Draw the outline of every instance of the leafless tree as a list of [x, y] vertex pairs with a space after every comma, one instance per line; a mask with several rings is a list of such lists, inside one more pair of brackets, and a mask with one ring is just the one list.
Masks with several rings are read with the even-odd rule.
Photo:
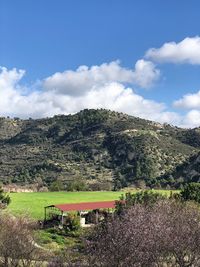
[[187, 203], [183, 203], [173, 200], [161, 200], [152, 206], [136, 204], [124, 212], [122, 216], [117, 216], [105, 223], [96, 227], [90, 236], [87, 241], [87, 251], [89, 254], [90, 266], [115, 267], [122, 267], [126, 266], [135, 267], [167, 266], [176, 267], [196, 267], [200, 266], [200, 214], [199, 207], [193, 204]]
[[0, 266], [8, 267], [13, 266], [13, 267], [20, 266], [26, 267], [31, 265], [36, 258], [38, 252], [36, 246], [34, 242], [33, 233], [33, 224], [30, 220], [25, 217], [19, 217], [17, 218], [7, 213], [0, 213]]

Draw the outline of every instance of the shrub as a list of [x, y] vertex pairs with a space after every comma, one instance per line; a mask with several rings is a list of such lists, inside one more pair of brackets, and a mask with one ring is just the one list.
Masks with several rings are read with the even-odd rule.
[[80, 229], [80, 216], [77, 216], [79, 215], [73, 213], [69, 213], [67, 217], [67, 224], [66, 229], [67, 233], [69, 231], [76, 231]]
[[116, 204], [116, 211], [118, 214], [122, 213], [122, 211], [136, 204], [152, 205], [156, 203], [157, 201], [162, 200], [168, 198], [164, 195], [159, 193], [154, 191], [155, 190], [145, 190], [134, 193], [126, 193], [125, 196], [123, 194], [120, 198], [120, 202], [119, 200]]
[[183, 189], [182, 189], [180, 194], [183, 199], [187, 201], [188, 200], [196, 201], [196, 202], [200, 203], [200, 183], [188, 183], [190, 184], [186, 184]]
[[64, 186], [62, 182], [63, 181], [57, 180], [55, 181], [50, 185], [49, 190], [53, 192], [58, 191], [62, 191], [64, 188]]
[[3, 189], [0, 187], [0, 209], [3, 208], [4, 208], [8, 205], [10, 204], [11, 200], [8, 194], [4, 193]]

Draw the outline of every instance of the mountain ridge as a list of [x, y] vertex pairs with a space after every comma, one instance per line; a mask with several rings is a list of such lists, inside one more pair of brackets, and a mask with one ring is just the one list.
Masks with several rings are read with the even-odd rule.
[[[72, 185], [81, 190], [78, 186], [90, 190], [110, 190], [130, 186], [168, 187], [177, 188], [186, 182], [187, 171], [185, 170], [183, 175], [178, 168], [186, 168], [187, 162], [196, 161], [199, 156], [200, 146], [200, 128], [184, 129], [166, 124], [161, 124], [121, 113], [103, 109], [87, 109], [73, 115], [57, 115], [51, 118], [22, 120], [18, 118], [0, 118], [0, 181], [5, 184], [15, 183], [21, 185], [37, 184], [38, 186], [51, 188], [52, 184], [59, 183], [65, 189], [70, 189]], [[195, 180], [200, 180], [197, 173]]]

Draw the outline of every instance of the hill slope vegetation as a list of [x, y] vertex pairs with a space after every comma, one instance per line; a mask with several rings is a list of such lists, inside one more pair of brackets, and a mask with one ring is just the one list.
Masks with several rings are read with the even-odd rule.
[[102, 109], [100, 110], [84, 110], [74, 115], [61, 115], [51, 118], [22, 120], [18, 118], [0, 118], [0, 181], [5, 184], [15, 183], [20, 185], [35, 184], [40, 188], [44, 186], [79, 190], [86, 189], [96, 190], [101, 189], [117, 189], [128, 186], [172, 187], [176, 188], [188, 181], [200, 181], [200, 170], [198, 162], [200, 161], [200, 129], [183, 129], [164, 124], [164, 125], [116, 112]]

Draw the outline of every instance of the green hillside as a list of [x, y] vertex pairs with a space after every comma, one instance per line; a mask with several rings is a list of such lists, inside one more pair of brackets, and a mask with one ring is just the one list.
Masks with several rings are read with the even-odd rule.
[[[187, 180], [187, 169], [182, 175], [181, 170], [196, 158], [200, 150], [200, 129], [188, 130], [149, 121], [124, 114], [101, 109], [102, 110], [84, 110], [74, 115], [62, 115], [49, 118], [35, 120], [31, 119], [27, 120], [0, 118], [0, 181], [5, 184], [28, 185], [32, 184], [39, 190], [45, 187], [52, 188], [56, 186], [62, 189], [74, 190], [110, 190], [130, 186], [170, 187], [177, 188]], [[200, 181], [200, 172], [195, 175], [195, 181]]]

